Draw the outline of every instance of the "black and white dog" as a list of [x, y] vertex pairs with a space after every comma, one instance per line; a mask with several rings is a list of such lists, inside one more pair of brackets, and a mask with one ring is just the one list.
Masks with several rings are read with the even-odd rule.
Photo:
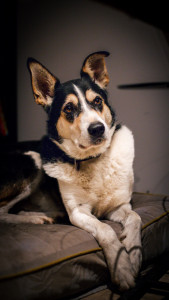
[[[110, 54], [106, 52], [96, 52], [86, 58], [82, 66], [80, 79], [72, 80], [61, 84], [58, 79], [49, 72], [44, 66], [34, 59], [28, 59], [28, 67], [30, 71], [33, 91], [36, 102], [43, 106], [48, 115], [47, 130], [47, 135], [42, 142], [42, 150], [41, 154], [31, 151], [21, 154], [22, 161], [15, 172], [20, 172], [26, 162], [29, 167], [29, 172], [21, 174], [13, 185], [1, 185], [0, 221], [11, 222], [51, 223], [58, 214], [57, 203], [45, 202], [45, 196], [39, 198], [38, 204], [43, 207], [43, 213], [31, 212], [22, 212], [16, 216], [8, 213], [10, 208], [19, 201], [27, 197], [32, 193], [35, 193], [43, 177], [43, 172], [50, 178], [57, 181], [64, 206], [72, 224], [86, 230], [94, 236], [103, 249], [113, 282], [119, 285], [121, 289], [127, 289], [133, 286], [141, 264], [141, 221], [139, 216], [132, 210], [130, 202], [132, 193], [133, 179], [134, 142], [132, 132], [125, 126], [117, 125], [115, 113], [108, 103], [106, 88], [109, 82], [109, 78], [104, 59]], [[124, 229], [120, 241], [111, 227], [105, 223], [101, 222], [98, 218], [103, 218], [119, 222], [123, 225]], [[115, 262], [118, 256], [118, 263]]]

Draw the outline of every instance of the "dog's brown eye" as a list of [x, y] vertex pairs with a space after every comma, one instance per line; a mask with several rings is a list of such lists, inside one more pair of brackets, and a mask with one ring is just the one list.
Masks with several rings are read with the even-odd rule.
[[98, 95], [94, 100], [94, 104], [97, 105], [101, 105], [102, 104], [102, 100]]
[[74, 107], [72, 103], [68, 103], [64, 108], [64, 112], [67, 113], [71, 113], [74, 109]]

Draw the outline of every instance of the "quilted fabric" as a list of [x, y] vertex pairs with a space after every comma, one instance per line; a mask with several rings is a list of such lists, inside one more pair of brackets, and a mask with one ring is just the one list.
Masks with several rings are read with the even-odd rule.
[[[82, 294], [92, 289], [105, 284], [109, 281], [109, 274], [102, 250], [92, 235], [76, 227], [69, 224], [64, 225], [60, 224], [48, 225], [18, 224], [16, 225], [0, 223], [0, 295], [2, 295], [2, 299], [18, 300], [22, 299], [70, 299], [78, 294]], [[132, 200], [133, 209], [140, 215], [143, 223], [142, 229], [143, 261], [147, 262], [151, 259], [155, 258], [169, 250], [169, 198], [161, 195], [155, 195], [138, 193], [134, 193]], [[122, 225], [111, 221], [106, 221], [116, 232], [118, 236], [122, 229]]]

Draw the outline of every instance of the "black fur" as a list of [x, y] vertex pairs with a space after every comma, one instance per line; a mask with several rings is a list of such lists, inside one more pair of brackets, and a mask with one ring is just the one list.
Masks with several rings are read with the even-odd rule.
[[6, 201], [10, 201], [11, 198], [20, 193], [21, 193], [24, 188], [24, 186], [29, 185], [37, 176], [39, 171], [36, 166], [34, 161], [31, 156], [26, 155], [18, 151], [19, 152], [7, 153], [1, 153], [0, 160], [0, 205], [1, 207], [1, 202]]
[[69, 163], [74, 164], [74, 159], [69, 157], [69, 156], [65, 154], [66, 153], [62, 151], [48, 136], [45, 136], [42, 141], [42, 144], [41, 155], [43, 163], [52, 162], [56, 162], [60, 161], [64, 163]]

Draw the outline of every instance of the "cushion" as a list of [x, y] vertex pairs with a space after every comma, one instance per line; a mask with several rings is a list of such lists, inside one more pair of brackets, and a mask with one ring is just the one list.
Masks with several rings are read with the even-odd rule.
[[[102, 250], [92, 235], [83, 230], [69, 224], [38, 225], [30, 224], [8, 224], [0, 223], [0, 294], [3, 299], [23, 299], [73, 299], [77, 296], [85, 293], [96, 288], [101, 287], [110, 282], [110, 278], [108, 270]], [[141, 216], [142, 222], [142, 232], [143, 260], [144, 264], [169, 251], [169, 197], [161, 195], [157, 195], [138, 193], [133, 193], [132, 202], [133, 209]], [[122, 229], [121, 224], [109, 221], [102, 221], [109, 224], [116, 232], [118, 237]]]

